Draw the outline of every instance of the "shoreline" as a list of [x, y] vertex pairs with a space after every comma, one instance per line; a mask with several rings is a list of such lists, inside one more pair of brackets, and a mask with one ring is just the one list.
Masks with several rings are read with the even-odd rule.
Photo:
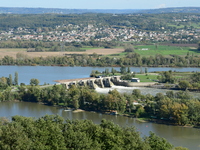
[[[193, 128], [200, 129], [200, 126], [188, 125], [183, 125], [185, 126], [178, 125], [168, 122], [162, 120], [161, 122], [159, 119], [154, 119], [154, 121], [151, 120], [151, 118], [147, 118], [143, 119], [134, 117], [128, 114], [114, 114], [110, 112], [106, 111], [108, 112], [98, 111], [91, 111], [82, 109], [78, 109], [76, 110], [72, 108], [68, 107], [61, 106], [57, 105], [48, 105], [44, 103], [38, 102], [27, 102], [30, 103], [35, 103], [43, 105], [46, 105], [52, 107], [56, 107], [62, 109], [63, 109], [63, 111], [67, 110], [68, 111], [72, 111], [73, 113], [86, 112], [84, 111], [90, 112], [94, 112], [99, 114], [101, 113], [106, 115], [119, 116], [131, 118], [136, 119], [136, 121], [143, 123], [148, 123], [148, 122], [156, 124], [160, 124], [174, 126], [188, 128]], [[17, 102], [15, 103], [21, 102], [25, 102], [27, 101], [14, 100], [12, 101], [2, 101], [5, 102]]]

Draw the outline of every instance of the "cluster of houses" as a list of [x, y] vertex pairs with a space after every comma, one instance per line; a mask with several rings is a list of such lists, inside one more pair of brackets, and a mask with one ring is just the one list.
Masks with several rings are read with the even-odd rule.
[[169, 31], [165, 31], [164, 26], [162, 29], [163, 31], [156, 32], [154, 31], [147, 31], [137, 30], [136, 28], [132, 27], [125, 27], [121, 28], [114, 26], [110, 26], [90, 25], [86, 26], [80, 25], [75, 25], [69, 24], [67, 25], [57, 26], [56, 28], [51, 30], [52, 31], [44, 31], [40, 28], [36, 30], [30, 29], [28, 29], [20, 27], [16, 29], [11, 29], [8, 31], [0, 31], [0, 40], [25, 40], [48, 41], [57, 41], [74, 42], [72, 41], [78, 42], [89, 41], [92, 39], [98, 41], [110, 41], [114, 40], [121, 41], [135, 41], [133, 42], [149, 41], [162, 42], [167, 41], [188, 42], [192, 42], [192, 41], [200, 39], [200, 31], [195, 29], [191, 30], [192, 29], [182, 29], [174, 31], [175, 32]]

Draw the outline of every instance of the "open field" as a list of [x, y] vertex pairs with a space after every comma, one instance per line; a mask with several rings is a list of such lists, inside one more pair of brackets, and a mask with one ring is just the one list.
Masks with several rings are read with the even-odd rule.
[[175, 46], [161, 45], [155, 46], [157, 45], [145, 45], [143, 46], [136, 46], [137, 49], [134, 51], [142, 56], [151, 56], [149, 55], [153, 56], [157, 54], [160, 54], [164, 56], [169, 55], [167, 56], [172, 55], [183, 55], [181, 56], [187, 55], [188, 51], [191, 55], [192, 53], [197, 54], [199, 54], [197, 50], [196, 52], [196, 48], [190, 47], [179, 47]]
[[[193, 53], [194, 57], [196, 55], [200, 55], [200, 51], [197, 50], [195, 46], [195, 44], [190, 44], [187, 46], [188, 45], [180, 46], [163, 45], [157, 45], [159, 46], [153, 45], [144, 45], [134, 46], [135, 49], [134, 52], [138, 53], [141, 57], [146, 56], [155, 56], [156, 54], [160, 54], [164, 56], [177, 55], [181, 56], [185, 56], [189, 53], [191, 56]], [[109, 56], [118, 57], [124, 57], [127, 53], [125, 52], [123, 52], [119, 54], [112, 54]], [[190, 46], [192, 47], [187, 47]]]
[[135, 77], [140, 79], [140, 82], [155, 82], [156, 79], [157, 81], [158, 74], [154, 73], [149, 73], [145, 74], [136, 74]]
[[[124, 57], [127, 53], [122, 51], [124, 51], [124, 48], [117, 47], [117, 48], [110, 49], [104, 48], [93, 48], [89, 47], [87, 48], [83, 48], [87, 50], [86, 51], [78, 52], [47, 52], [27, 52], [27, 49], [19, 49], [13, 48], [15, 49], [0, 49], [0, 58], [2, 58], [7, 55], [12, 57], [15, 58], [17, 53], [21, 53], [28, 56], [29, 57], [38, 57], [57, 56], [62, 56], [65, 54], [91, 54], [95, 53], [101, 55], [107, 55], [113, 57]], [[134, 46], [135, 48], [135, 52], [139, 54], [140, 54], [141, 58], [143, 56], [155, 56], [156, 54], [160, 54], [164, 56], [177, 55], [182, 56], [186, 56], [189, 52], [190, 56], [191, 54], [196, 55], [200, 55], [200, 51], [197, 50], [195, 46], [195, 44], [189, 44], [187, 47], [187, 44], [183, 46], [161, 45], [144, 45]]]
[[29, 57], [39, 57], [56, 56], [61, 56], [65, 54], [91, 54], [96, 53], [102, 55], [107, 55], [121, 53], [125, 50], [122, 48], [118, 48], [108, 49], [102, 48], [98, 48], [96, 49], [89, 49], [83, 52], [29, 52], [25, 51], [28, 49], [0, 49], [0, 58], [2, 58], [7, 55], [12, 57], [15, 58], [17, 53], [21, 53], [28, 56]]

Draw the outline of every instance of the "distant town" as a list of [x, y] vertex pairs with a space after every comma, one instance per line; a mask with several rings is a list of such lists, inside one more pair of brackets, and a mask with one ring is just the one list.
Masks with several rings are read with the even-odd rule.
[[[174, 31], [166, 31], [164, 27], [161, 27], [162, 31], [143, 31], [134, 27], [128, 27], [124, 26], [119, 28], [115, 26], [105, 26], [99, 27], [99, 25], [95, 25], [89, 24], [88, 26], [82, 25], [77, 25], [69, 24], [57, 26], [49, 32], [49, 28], [44, 28], [38, 27], [37, 30], [27, 28], [23, 27], [19, 27], [15, 29], [10, 27], [9, 31], [0, 31], [0, 40], [25, 40], [48, 41], [55, 41], [76, 42], [80, 42], [93, 40], [98, 41], [113, 41], [113, 40], [126, 42], [127, 41], [139, 42], [143, 41], [160, 42], [172, 41], [177, 42], [184, 42], [189, 43], [200, 39], [200, 29], [190, 28], [178, 29]], [[181, 22], [187, 20], [180, 20], [174, 19], [174, 22]]]

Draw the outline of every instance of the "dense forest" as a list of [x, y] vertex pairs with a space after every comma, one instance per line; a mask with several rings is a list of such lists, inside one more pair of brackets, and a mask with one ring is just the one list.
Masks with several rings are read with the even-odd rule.
[[109, 121], [102, 120], [100, 125], [95, 124], [88, 120], [73, 120], [75, 121], [67, 120], [65, 121], [62, 117], [58, 116], [50, 115], [52, 116], [47, 115], [37, 119], [19, 116], [12, 117], [12, 121], [10, 122], [4, 118], [0, 122], [0, 150], [17, 149], [23, 150], [34, 149], [51, 149], [74, 150], [133, 150], [188, 150], [185, 148], [177, 147], [175, 148], [168, 142], [163, 138], [159, 137], [152, 133], [148, 136], [141, 138], [139, 132], [138, 133], [134, 127], [127, 127], [123, 128]]
[[[159, 31], [163, 31], [163, 30], [172, 32], [181, 27], [184, 28], [190, 28], [196, 24], [198, 24], [200, 14], [181, 13], [151, 14], [131, 14], [133, 15], [121, 14], [116, 15], [110, 14], [91, 13], [87, 14], [32, 14], [0, 14], [0, 30], [8, 31], [11, 27], [15, 29], [19, 27], [24, 27], [28, 29], [35, 29], [35, 30], [39, 27], [47, 27], [50, 31], [58, 26], [66, 25], [70, 24], [77, 25], [86, 25], [91, 24], [97, 26], [114, 26], [117, 28], [130, 27], [135, 28], [138, 30]], [[177, 19], [183, 21], [174, 21]]]

